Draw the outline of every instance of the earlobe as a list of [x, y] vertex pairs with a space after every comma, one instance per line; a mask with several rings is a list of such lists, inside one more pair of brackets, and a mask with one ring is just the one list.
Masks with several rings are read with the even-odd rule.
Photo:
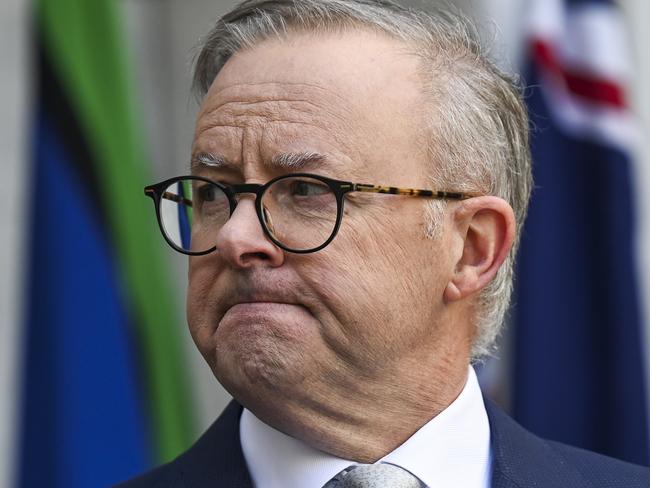
[[443, 295], [444, 303], [448, 303], [460, 300], [462, 296], [460, 291], [454, 282], [455, 281], [450, 281], [447, 285], [444, 291]]
[[463, 247], [461, 256], [456, 263], [454, 275], [445, 290], [444, 299], [448, 302], [461, 300], [479, 291], [489, 284], [506, 258], [514, 240], [515, 232], [515, 223], [514, 214], [509, 204], [500, 198], [491, 196], [473, 198], [463, 203], [455, 215], [456, 227]]

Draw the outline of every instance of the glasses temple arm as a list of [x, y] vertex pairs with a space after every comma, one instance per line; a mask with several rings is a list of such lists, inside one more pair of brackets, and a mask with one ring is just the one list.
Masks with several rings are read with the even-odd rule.
[[179, 195], [165, 191], [161, 196], [162, 198], [179, 203], [183, 204], [187, 206], [192, 207], [192, 201]]
[[436, 198], [441, 199], [451, 199], [460, 200], [473, 197], [473, 195], [459, 192], [437, 191], [418, 189], [402, 188], [385, 186], [362, 184], [353, 184], [351, 189], [349, 191], [367, 192], [389, 194]]

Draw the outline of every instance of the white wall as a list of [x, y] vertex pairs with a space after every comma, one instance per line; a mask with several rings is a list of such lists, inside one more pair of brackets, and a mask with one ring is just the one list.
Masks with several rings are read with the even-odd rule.
[[19, 372], [17, 365], [19, 359], [20, 313], [20, 299], [24, 284], [22, 279], [21, 262], [23, 255], [23, 234], [26, 168], [26, 142], [29, 135], [27, 123], [27, 87], [28, 81], [26, 15], [26, 2], [19, 0], [3, 0], [0, 4], [0, 183], [2, 189], [0, 193], [0, 487], [11, 486], [12, 482], [15, 449], [14, 436], [15, 432], [16, 394]]

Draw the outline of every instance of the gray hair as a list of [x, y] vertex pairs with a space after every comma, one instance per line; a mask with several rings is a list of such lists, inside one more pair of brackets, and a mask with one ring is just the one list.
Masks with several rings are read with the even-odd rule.
[[[481, 46], [477, 31], [468, 19], [448, 8], [436, 7], [427, 12], [407, 8], [387, 0], [247, 0], [222, 17], [203, 41], [195, 66], [193, 88], [198, 97], [202, 98], [225, 63], [235, 52], [249, 48], [267, 38], [286, 36], [292, 32], [337, 32], [354, 29], [369, 29], [386, 34], [400, 41], [422, 60], [421, 67], [424, 94], [430, 102], [425, 118], [428, 127], [426, 144], [431, 162], [431, 181], [437, 187], [466, 192], [479, 192], [504, 198], [514, 210], [518, 231], [514, 246], [506, 261], [490, 284], [482, 290], [478, 300], [476, 329], [471, 356], [478, 359], [491, 353], [507, 312], [513, 287], [514, 261], [520, 233], [525, 217], [532, 183], [527, 114], [516, 81], [493, 64]], [[427, 234], [433, 239], [438, 233], [445, 202], [434, 201], [427, 204]]]

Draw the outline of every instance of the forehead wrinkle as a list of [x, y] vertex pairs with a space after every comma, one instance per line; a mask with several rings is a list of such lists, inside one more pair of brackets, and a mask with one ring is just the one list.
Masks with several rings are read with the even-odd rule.
[[229, 100], [222, 103], [211, 110], [206, 110], [197, 120], [196, 135], [200, 136], [203, 132], [217, 126], [243, 128], [264, 126], [270, 123], [297, 124], [311, 125], [317, 127], [321, 126], [330, 128], [337, 127], [340, 131], [348, 132], [351, 128], [349, 120], [346, 116], [334, 112], [329, 108], [320, 107], [316, 102], [308, 100], [267, 99], [263, 101]]
[[[211, 136], [205, 134], [215, 129], [232, 128], [243, 130], [240, 140], [241, 144], [241, 152], [246, 145], [244, 134], [251, 133], [249, 129], [257, 129], [261, 131], [259, 136], [252, 138], [259, 152], [271, 140], [273, 145], [280, 143], [288, 136], [284, 135], [287, 127], [292, 126], [303, 131], [309, 129], [312, 135], [315, 131], [326, 135], [327, 140], [336, 144], [345, 152], [349, 152], [350, 149], [349, 142], [344, 136], [351, 133], [342, 131], [338, 128], [334, 129], [333, 125], [325, 125], [316, 123], [310, 120], [300, 121], [302, 122], [285, 120], [271, 121], [266, 121], [266, 123], [233, 125], [233, 122], [225, 123], [217, 117], [212, 120], [206, 121], [202, 124], [197, 125], [194, 138], [196, 146], [205, 147]], [[301, 134], [292, 132], [288, 140], [295, 141], [300, 140]]]
[[283, 119], [273, 120], [258, 120], [256, 124], [246, 123], [244, 120], [237, 124], [232, 121], [225, 122], [219, 119], [219, 117], [214, 117], [213, 119], [198, 125], [195, 134], [195, 139], [197, 139], [206, 132], [216, 128], [233, 128], [237, 129], [258, 128], [268, 128], [268, 125], [272, 123], [279, 123], [288, 125], [307, 126], [322, 129], [322, 127], [317, 124], [306, 121], [291, 121]]
[[[231, 78], [229, 86], [218, 75], [205, 98], [196, 124], [195, 141], [209, 142], [212, 138], [210, 130], [224, 128], [236, 128], [243, 131], [241, 138], [241, 158], [236, 162], [248, 167], [247, 162], [256, 161], [265, 166], [272, 165], [273, 156], [267, 151], [273, 147], [282, 150], [282, 146], [295, 152], [323, 151], [323, 147], [310, 147], [310, 140], [315, 137], [334, 149], [335, 158], [319, 161], [328, 167], [328, 176], [336, 177], [356, 172], [349, 160], [354, 160], [358, 164], [364, 161], [363, 155], [365, 151], [358, 146], [365, 138], [355, 121], [359, 119], [358, 100], [343, 96], [340, 91], [317, 84], [286, 81], [280, 82], [237, 82]], [[280, 158], [275, 161], [283, 170], [290, 166], [294, 171], [299, 167], [321, 167], [318, 161], [292, 161]], [[260, 131], [257, 137], [250, 131]], [[267, 157], [259, 158], [265, 152]]]
[[316, 84], [291, 82], [236, 83], [223, 87], [219, 87], [219, 75], [204, 100], [198, 120], [224, 114], [224, 122], [233, 125], [241, 125], [235, 119], [253, 117], [249, 122], [254, 122], [256, 117], [258, 122], [262, 119], [268, 121], [282, 121], [283, 117], [296, 118], [299, 122], [304, 118], [313, 121], [315, 117], [329, 119], [324, 121], [330, 125], [335, 119], [346, 131], [350, 129], [350, 122], [353, 118], [351, 112], [351, 101], [335, 91]]
[[312, 90], [319, 92], [324, 96], [333, 96], [341, 102], [348, 103], [347, 99], [342, 96], [337, 92], [320, 85], [310, 83], [286, 81], [278, 82], [239, 82], [224, 86], [218, 86], [219, 75], [214, 84], [204, 99], [211, 98], [211, 93], [214, 89], [217, 99], [222, 97], [236, 99], [245, 98], [250, 101], [262, 101], [266, 99], [283, 98], [292, 98], [298, 100], [302, 99], [306, 93]]

